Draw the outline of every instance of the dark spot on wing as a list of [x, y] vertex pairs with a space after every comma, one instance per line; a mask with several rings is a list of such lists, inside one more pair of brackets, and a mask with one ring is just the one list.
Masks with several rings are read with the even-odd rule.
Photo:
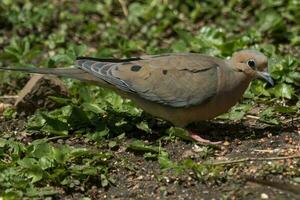
[[131, 67], [131, 71], [137, 72], [138, 71], [142, 68], [140, 65], [134, 65]]
[[206, 71], [211, 69], [212, 68], [216, 68], [220, 66], [216, 63], [215, 63], [211, 66], [206, 68], [198, 69], [192, 69], [186, 68], [178, 70], [181, 71], [187, 71], [193, 73], [197, 73]]
[[168, 72], [167, 70], [162, 70], [162, 72], [165, 76]]
[[123, 62], [122, 65], [132, 64], [132, 62]]

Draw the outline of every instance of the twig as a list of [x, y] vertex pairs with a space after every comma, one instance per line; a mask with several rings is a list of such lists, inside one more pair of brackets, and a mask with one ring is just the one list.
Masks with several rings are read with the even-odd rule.
[[128, 11], [127, 6], [125, 0], [119, 0], [119, 2], [122, 8], [123, 12], [126, 17], [128, 16]]
[[300, 117], [296, 117], [298, 118], [293, 118], [283, 121], [283, 124], [289, 123], [295, 121], [300, 120]]
[[258, 120], [260, 118], [258, 116], [250, 115], [246, 115], [247, 118], [254, 119]]
[[48, 141], [56, 140], [69, 137], [68, 135], [64, 135], [62, 136], [56, 136], [49, 138], [47, 138], [47, 142]]
[[211, 165], [220, 165], [233, 164], [245, 162], [254, 161], [267, 161], [282, 160], [291, 159], [300, 158], [300, 155], [295, 155], [291, 156], [287, 156], [277, 157], [259, 158], [246, 158], [235, 160], [222, 161], [208, 162], [204, 164]]
[[0, 96], [0, 99], [16, 99], [20, 96], [16, 95], [3, 95], [5, 96]]
[[267, 150], [269, 149], [258, 150], [260, 149], [256, 149], [252, 151], [263, 153], [274, 153], [274, 150], [269, 150], [271, 149]]

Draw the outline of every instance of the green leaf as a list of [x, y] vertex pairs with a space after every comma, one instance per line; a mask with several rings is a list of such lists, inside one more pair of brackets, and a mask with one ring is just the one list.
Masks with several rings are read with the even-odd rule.
[[44, 174], [44, 172], [40, 166], [38, 164], [37, 160], [36, 160], [32, 158], [25, 158], [23, 159], [18, 161], [18, 163], [23, 169], [24, 167], [23, 171], [24, 175], [31, 179], [31, 183], [34, 183], [39, 181], [43, 178]]
[[16, 117], [17, 113], [15, 109], [13, 107], [9, 107], [5, 109], [3, 113], [2, 113], [4, 117], [8, 119], [12, 119]]
[[161, 151], [158, 156], [158, 161], [162, 170], [166, 170], [173, 169], [177, 171], [178, 172], [179, 172], [183, 169], [182, 168], [178, 163], [174, 162], [169, 159], [169, 154], [165, 151]]
[[294, 180], [293, 181], [297, 183], [300, 183], [300, 177], [296, 177], [292, 179]]
[[152, 133], [151, 127], [150, 129], [149, 126], [147, 122], [143, 121], [144, 122], [141, 122], [137, 124], [136, 125], [137, 128], [146, 132], [147, 133]]
[[82, 105], [85, 110], [93, 112], [97, 114], [103, 114], [107, 112], [101, 107], [97, 104], [91, 103], [83, 103]]
[[107, 187], [109, 185], [109, 181], [105, 175], [103, 174], [100, 175], [101, 179], [101, 186], [103, 187]]
[[259, 118], [260, 116], [259, 120], [266, 123], [276, 125], [280, 124], [279, 123], [279, 122], [275, 117], [274, 109], [273, 107], [269, 107], [259, 114]]
[[132, 142], [127, 146], [128, 151], [129, 150], [141, 152], [147, 152], [158, 153], [159, 151], [159, 147], [147, 145], [145, 145], [143, 141], [139, 140], [136, 140]]
[[27, 122], [27, 128], [30, 130], [39, 130], [45, 125], [46, 121], [46, 119], [44, 119], [42, 114], [40, 113], [36, 113], [35, 115], [31, 116]]
[[219, 119], [237, 120], [241, 120], [246, 114], [250, 109], [251, 107], [251, 105], [247, 104], [239, 104], [237, 105], [232, 108], [231, 108], [230, 112], [229, 112], [217, 117]]
[[71, 100], [67, 98], [58, 97], [54, 96], [50, 96], [48, 97], [57, 103], [61, 104], [62, 105], [67, 105], [71, 103]]
[[296, 113], [298, 110], [299, 109], [295, 107], [297, 106], [275, 106], [274, 109], [274, 111], [281, 113], [288, 114]]
[[294, 88], [290, 85], [283, 83], [279, 84], [278, 84], [271, 90], [274, 95], [276, 96], [274, 97], [280, 98], [284, 98], [291, 99], [293, 94], [294, 94]]
[[50, 144], [46, 143], [46, 140], [44, 139], [40, 139], [42, 140], [37, 140], [33, 141], [33, 142], [28, 148], [28, 155], [35, 158], [40, 158], [44, 156], [47, 156], [52, 154], [52, 146]]
[[[103, 124], [103, 127], [100, 129], [94, 132], [91, 132], [86, 135], [86, 137], [94, 141], [100, 141], [104, 139], [104, 137], [105, 137], [109, 134], [109, 130], [106, 126], [106, 125]], [[100, 128], [100, 127], [101, 126], [97, 127]]]
[[266, 31], [273, 31], [281, 29], [281, 30], [284, 29], [284, 23], [282, 18], [280, 14], [274, 10], [268, 10], [270, 11], [265, 11], [260, 13], [258, 17], [260, 18], [259, 23], [258, 21], [259, 30], [263, 32]]
[[193, 141], [189, 136], [188, 132], [184, 129], [176, 127], [172, 127], [168, 129], [167, 132], [170, 135], [174, 135], [172, 136], [178, 137], [184, 140], [191, 141]]
[[53, 187], [46, 186], [48, 187], [35, 188], [37, 187], [31, 187], [27, 189], [26, 194], [27, 195], [30, 197], [39, 197], [55, 195], [55, 194], [59, 193], [59, 191]]
[[56, 118], [48, 117], [47, 115], [43, 115], [43, 117], [46, 121], [46, 125], [40, 130], [42, 130], [51, 134], [58, 135], [68, 135], [69, 125], [69, 124], [60, 120]]
[[117, 142], [115, 141], [109, 141], [108, 146], [110, 147], [108, 148], [113, 148], [117, 146]]

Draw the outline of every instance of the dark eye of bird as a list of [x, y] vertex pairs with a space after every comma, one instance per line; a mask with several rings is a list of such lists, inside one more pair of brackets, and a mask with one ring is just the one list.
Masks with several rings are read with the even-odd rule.
[[255, 69], [256, 65], [255, 61], [253, 60], [248, 60], [247, 63], [247, 65], [253, 69]]

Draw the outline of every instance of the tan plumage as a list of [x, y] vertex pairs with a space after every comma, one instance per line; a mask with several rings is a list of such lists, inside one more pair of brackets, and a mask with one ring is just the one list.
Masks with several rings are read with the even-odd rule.
[[132, 99], [136, 104], [147, 112], [153, 115], [167, 120], [171, 122], [176, 126], [183, 127], [192, 122], [203, 120], [211, 119], [225, 112], [236, 103], [242, 96], [249, 84], [254, 78], [261, 77], [267, 80], [272, 84], [272, 80], [266, 72], [262, 72], [267, 66], [268, 60], [262, 53], [252, 50], [245, 50], [235, 53], [231, 59], [227, 60], [200, 54], [184, 53], [186, 54], [168, 54], [135, 58], [125, 60], [105, 59], [83, 58], [78, 58], [76, 62], [78, 69], [66, 69], [14, 68], [9, 70], [26, 71], [32, 73], [47, 73], [69, 77], [91, 82], [112, 89], [124, 97]]

